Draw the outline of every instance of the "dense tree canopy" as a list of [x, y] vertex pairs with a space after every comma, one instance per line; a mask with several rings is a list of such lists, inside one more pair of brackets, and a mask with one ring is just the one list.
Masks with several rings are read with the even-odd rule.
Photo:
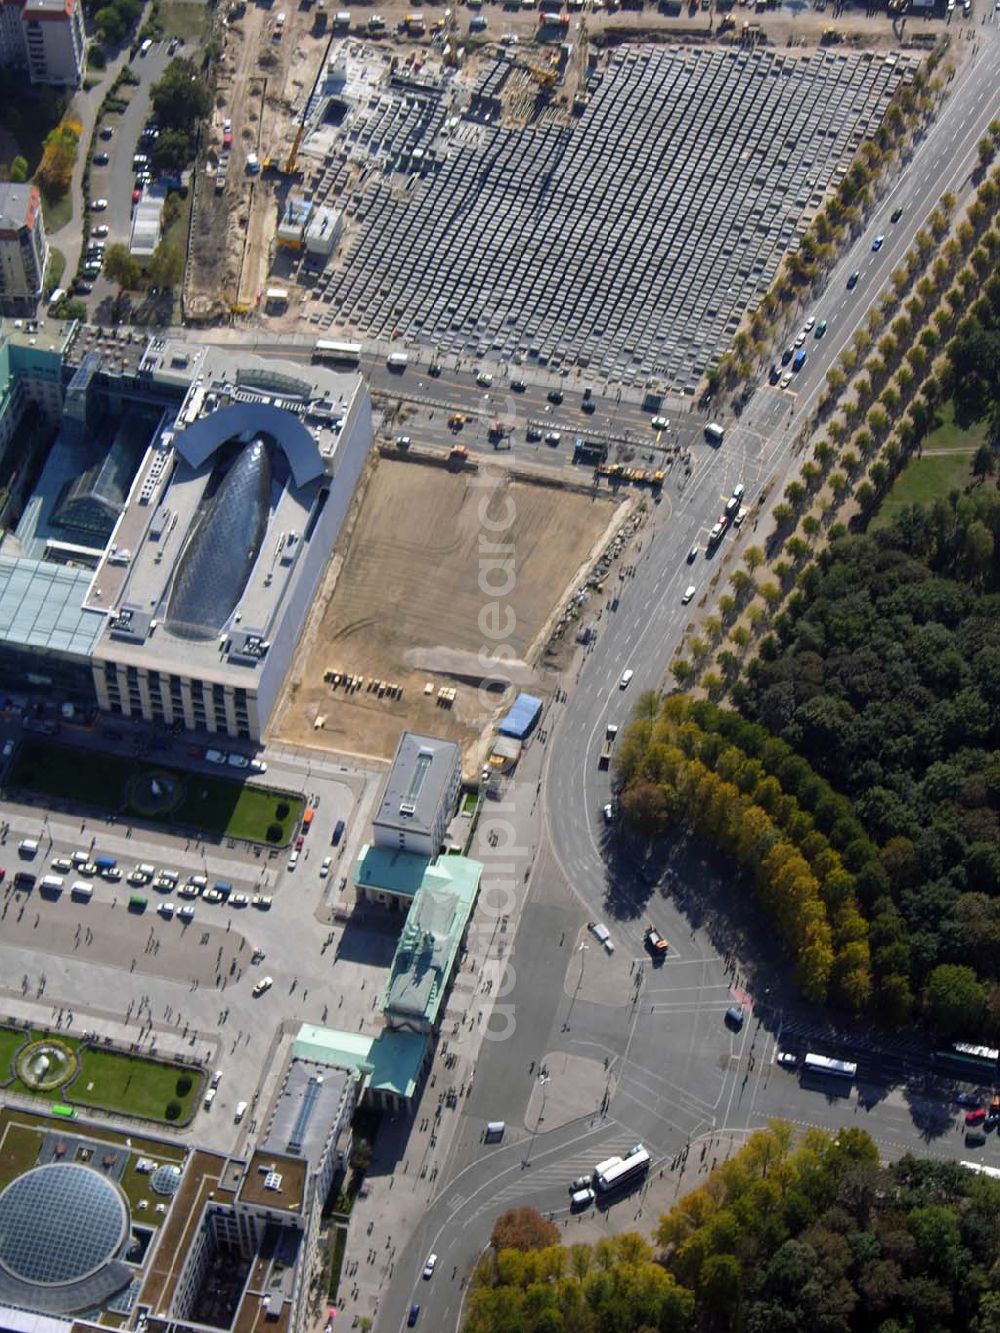
[[[805, 575], [803, 586], [734, 695], [743, 714], [786, 743], [849, 798], [879, 852], [880, 870], [858, 883], [861, 905], [871, 918], [890, 906], [903, 918], [884, 922], [879, 947], [909, 952], [909, 973], [915, 989], [923, 990], [939, 965], [960, 964], [993, 989], [1000, 980], [1000, 630], [1000, 493], [985, 486], [904, 511], [888, 529], [836, 542]], [[943, 1010], [940, 986], [924, 999], [927, 1013], [945, 1032], [955, 1026]], [[976, 1000], [967, 1017], [995, 1012], [996, 1001], [974, 984]]]
[[492, 1248], [480, 1262], [471, 1282], [465, 1333], [828, 1333], [993, 1333], [1000, 1327], [1000, 1182], [976, 1175], [955, 1164], [906, 1158], [883, 1168], [872, 1140], [863, 1130], [807, 1131], [797, 1141], [789, 1124], [774, 1121], [661, 1219], [656, 1232], [657, 1254], [639, 1235], [627, 1234], [589, 1245], [544, 1245], [532, 1251]]
[[211, 91], [199, 76], [193, 61], [180, 56], [171, 61], [160, 80], [152, 88], [152, 98], [153, 106], [162, 129], [188, 135], [192, 133], [197, 123], [207, 115], [211, 107]]

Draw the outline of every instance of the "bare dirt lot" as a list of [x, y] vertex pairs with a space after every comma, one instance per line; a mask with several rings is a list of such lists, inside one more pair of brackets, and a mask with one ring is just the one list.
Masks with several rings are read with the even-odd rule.
[[[453, 474], [441, 468], [383, 458], [379, 460], [347, 544], [332, 593], [326, 588], [308, 625], [277, 717], [276, 730], [284, 740], [324, 744], [345, 752], [391, 757], [402, 726], [460, 740], [472, 760], [478, 735], [502, 701], [498, 692], [492, 708], [479, 701], [480, 652], [497, 648], [510, 657], [530, 663], [544, 628], [622, 508], [606, 495], [591, 495], [510, 480], [503, 471]], [[365, 685], [352, 691], [322, 681], [327, 668], [365, 677]], [[373, 679], [402, 685], [401, 699], [381, 698], [368, 687]], [[507, 558], [481, 548], [481, 542], [510, 544], [509, 570], [485, 562]], [[529, 667], [514, 667], [509, 674], [531, 689], [546, 689]], [[437, 701], [440, 688], [456, 689], [450, 708]], [[323, 729], [315, 729], [316, 716], [326, 716]]]

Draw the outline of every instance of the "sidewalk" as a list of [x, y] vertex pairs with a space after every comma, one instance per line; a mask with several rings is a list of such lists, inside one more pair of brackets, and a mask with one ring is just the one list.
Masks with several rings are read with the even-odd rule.
[[[528, 886], [518, 873], [516, 885], [517, 906], [510, 911], [510, 928], [503, 917], [498, 918], [482, 892], [467, 934], [467, 952], [461, 956], [440, 1028], [434, 1062], [412, 1117], [402, 1114], [382, 1120], [371, 1168], [368, 1173], [368, 1194], [357, 1199], [351, 1215], [337, 1304], [345, 1327], [353, 1327], [361, 1316], [377, 1317], [381, 1294], [393, 1277], [396, 1257], [402, 1254], [448, 1174], [448, 1163], [457, 1135], [461, 1132], [463, 1100], [470, 1094], [479, 1052], [500, 990], [501, 962], [514, 939], [516, 921]], [[534, 860], [537, 826], [536, 787], [545, 755], [544, 746], [534, 745], [525, 754], [517, 780], [504, 795], [504, 814], [525, 838], [530, 827], [531, 853], [522, 859], [525, 868]], [[490, 847], [482, 831], [476, 835], [468, 855], [489, 865], [504, 854]], [[315, 1328], [325, 1326], [327, 1305], [324, 1300]], [[448, 1107], [448, 1091], [454, 1090], [458, 1105]]]

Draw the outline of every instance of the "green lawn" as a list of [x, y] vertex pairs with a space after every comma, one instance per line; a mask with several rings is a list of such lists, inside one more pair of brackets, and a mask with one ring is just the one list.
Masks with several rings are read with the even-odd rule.
[[[89, 763], [79, 750], [36, 739], [21, 741], [7, 777], [8, 788], [27, 790], [78, 806], [135, 818], [147, 823], [197, 830], [209, 836], [225, 836], [281, 846], [287, 845], [303, 811], [301, 796], [249, 786], [233, 778], [176, 770], [165, 764], [106, 754]], [[145, 773], [178, 783], [180, 798], [172, 810], [153, 814], [130, 799], [131, 783]], [[270, 827], [277, 826], [278, 836], [268, 839]], [[85, 764], [85, 777], [81, 778], [81, 764]]]
[[953, 407], [950, 401], [941, 410], [937, 424], [925, 439], [922, 457], [912, 459], [903, 469], [868, 527], [870, 531], [889, 525], [900, 510], [914, 504], [924, 504], [948, 495], [951, 490], [963, 488], [971, 479], [971, 465], [977, 449], [986, 436], [986, 421], [977, 422], [967, 428], [960, 427], [954, 420]]
[[46, 233], [51, 234], [59, 231], [71, 221], [73, 214], [72, 191], [68, 190], [61, 198], [54, 200], [47, 196], [43, 196], [42, 203], [42, 209]]
[[49, 252], [49, 261], [45, 279], [45, 290], [48, 295], [59, 286], [65, 270], [66, 258], [62, 251], [51, 245]]
[[[182, 1108], [179, 1116], [174, 1117], [173, 1124], [184, 1124], [196, 1108], [202, 1092], [204, 1074], [174, 1065], [146, 1060], [108, 1050], [88, 1047], [82, 1051], [79, 1072], [68, 1088], [59, 1091], [74, 1105], [95, 1107], [167, 1122], [166, 1107], [175, 1100]], [[177, 1092], [178, 1079], [183, 1075], [191, 1080], [190, 1090], [182, 1094]]]
[[163, 0], [159, 7], [158, 24], [166, 38], [177, 37], [186, 42], [202, 43], [210, 31], [212, 10], [208, 3], [191, 3], [186, 0]]
[[15, 1054], [25, 1040], [25, 1035], [21, 1030], [6, 1028], [0, 1028], [0, 1084], [6, 1084], [7, 1080], [14, 1077], [14, 1066], [13, 1059]]

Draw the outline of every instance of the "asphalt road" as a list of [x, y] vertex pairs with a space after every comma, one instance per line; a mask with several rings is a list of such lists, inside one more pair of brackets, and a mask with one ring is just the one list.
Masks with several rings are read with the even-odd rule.
[[[655, 1155], [654, 1171], [685, 1147], [718, 1132], [756, 1127], [777, 1113], [802, 1125], [864, 1124], [888, 1157], [910, 1149], [963, 1157], [961, 1128], [941, 1086], [901, 1090], [899, 1075], [923, 1072], [902, 1050], [894, 1059], [860, 1046], [858, 1079], [849, 1097], [807, 1085], [773, 1062], [778, 1040], [801, 1050], [812, 1039], [833, 1034], [781, 1009], [780, 996], [752, 995], [725, 966], [707, 931], [690, 924], [700, 884], [679, 876], [671, 892], [661, 892], [632, 880], [627, 857], [609, 868], [599, 811], [610, 795], [610, 777], [596, 763], [607, 722], [625, 723], [637, 693], [656, 686], [694, 611], [679, 601], [686, 584], [696, 583], [700, 604], [719, 592], [741, 545], [750, 544], [762, 494], [773, 504], [794, 461], [793, 448], [823, 385], [824, 376], [882, 291], [918, 228], [943, 193], [966, 194], [978, 140], [1000, 101], [1000, 62], [993, 20], [977, 33], [982, 47], [971, 70], [957, 79], [939, 117], [873, 219], [830, 276], [824, 295], [804, 313], [829, 322], [824, 339], [807, 338], [807, 361], [789, 391], [761, 386], [718, 450], [694, 439], [691, 478], [672, 476], [615, 613], [609, 613], [566, 703], [554, 711], [543, 787], [545, 837], [535, 859], [555, 859], [579, 904], [535, 896], [522, 916], [516, 941], [517, 981], [511, 999], [534, 1018], [511, 1042], [487, 1045], [476, 1072], [477, 1100], [468, 1117], [480, 1125], [487, 1105], [492, 1116], [527, 1126], [530, 1137], [487, 1151], [468, 1130], [457, 1135], [451, 1173], [400, 1260], [379, 1318], [379, 1329], [400, 1328], [411, 1301], [422, 1304], [421, 1324], [438, 1330], [456, 1326], [461, 1300], [460, 1278], [486, 1243], [497, 1211], [519, 1202], [564, 1215], [569, 1180], [640, 1137]], [[538, 1090], [529, 1071], [537, 1052], [609, 1051], [612, 1094], [606, 1114], [582, 1103], [579, 1118], [550, 1130], [538, 1125]], [[583, 916], [605, 917], [621, 955], [642, 967], [638, 989], [624, 988], [616, 1007], [579, 1001], [565, 990], [576, 962], [558, 956], [555, 930], [577, 929]], [[713, 557], [686, 564], [687, 550], [714, 522], [737, 480], [744, 482], [753, 512], [740, 533], [729, 532]], [[644, 958], [641, 934], [650, 913], [674, 945], [669, 962], [655, 971]], [[721, 1019], [736, 998], [749, 1014], [741, 1033], [731, 1034]], [[433, 1281], [420, 1280], [422, 1262], [432, 1248], [440, 1257]], [[634, 1198], [615, 1204], [623, 1225], [634, 1216]], [[626, 666], [636, 673], [627, 691], [617, 683]], [[605, 960], [594, 946], [585, 965], [601, 966]], [[853, 292], [845, 284], [855, 269], [862, 275]], [[878, 232], [887, 238], [877, 253], [870, 246]], [[898, 224], [888, 222], [896, 207], [904, 209]], [[714, 593], [709, 581], [725, 570]]]
[[[95, 153], [108, 152], [110, 160], [107, 166], [91, 166], [90, 199], [106, 198], [110, 206], [101, 213], [91, 213], [91, 227], [102, 223], [110, 228], [105, 245], [129, 242], [132, 210], [131, 196], [134, 185], [133, 157], [136, 152], [139, 136], [151, 110], [150, 88], [162, 75], [170, 61], [167, 40], [154, 44], [145, 57], [135, 56], [129, 66], [140, 79], [140, 84], [129, 90], [129, 105], [123, 114], [110, 116], [100, 123], [113, 125], [114, 134], [110, 142], [95, 138]], [[117, 286], [102, 275], [95, 282], [87, 303], [95, 306], [105, 299], [117, 296]]]

